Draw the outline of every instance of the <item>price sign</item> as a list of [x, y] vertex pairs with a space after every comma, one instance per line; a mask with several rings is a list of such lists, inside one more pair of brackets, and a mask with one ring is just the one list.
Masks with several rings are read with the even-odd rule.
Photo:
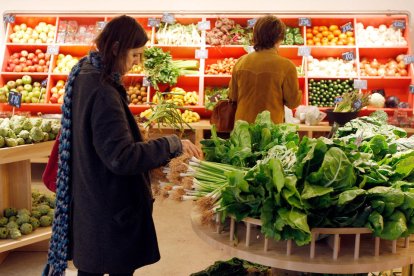
[[148, 18], [148, 26], [151, 27], [159, 27], [160, 25], [160, 19], [154, 18]]
[[47, 48], [46, 54], [47, 53], [52, 55], [56, 55], [59, 54], [59, 45], [49, 45]]
[[339, 96], [334, 99], [334, 103], [336, 104], [342, 101], [343, 99], [343, 98]]
[[310, 27], [311, 25], [311, 19], [306, 17], [300, 17], [299, 16], [298, 21], [299, 26], [305, 26]]
[[207, 59], [208, 57], [208, 50], [205, 50], [199, 49], [195, 51], [195, 58], [198, 59]]
[[310, 47], [306, 46], [300, 46], [298, 49], [298, 56], [302, 56], [307, 57], [311, 55], [311, 51]]
[[414, 63], [414, 56], [410, 55], [406, 55], [405, 57], [404, 55], [403, 62], [406, 64]]
[[105, 29], [103, 28], [106, 26], [107, 22], [103, 21], [100, 21], [96, 22], [96, 25], [99, 30]]
[[211, 28], [211, 22], [209, 21], [200, 21], [202, 22], [198, 22], [197, 26], [199, 31], [200, 29], [201, 31], [206, 30], [210, 30]]
[[409, 90], [411, 94], [414, 94], [414, 84], [413, 84], [409, 86]]
[[47, 87], [47, 79], [46, 79], [41, 82], [41, 86], [45, 88]]
[[10, 91], [9, 93], [8, 100], [8, 104], [15, 107], [20, 108], [21, 106], [21, 104], [22, 94], [18, 92], [14, 91]]
[[353, 29], [352, 23], [350, 22], [349, 22], [345, 24], [340, 27], [342, 31], [342, 33], [346, 33], [348, 31], [352, 31]]
[[355, 59], [354, 52], [350, 51], [348, 52], [346, 52], [342, 53], [342, 56], [343, 60], [347, 61], [351, 61]]
[[406, 24], [405, 21], [401, 20], [396, 20], [392, 22], [392, 24], [393, 28], [398, 29], [404, 29], [406, 28]]
[[251, 18], [253, 19], [248, 19], [247, 22], [247, 27], [249, 28], [253, 28], [257, 20], [257, 18]]
[[169, 24], [173, 24], [175, 21], [174, 15], [169, 13], [164, 13], [161, 19], [161, 21]]
[[354, 80], [354, 81], [353, 85], [355, 89], [367, 89], [367, 80]]
[[8, 23], [14, 23], [15, 21], [15, 16], [11, 14], [7, 14], [3, 15], [3, 22]]
[[142, 86], [149, 87], [151, 86], [151, 83], [148, 77], [145, 76], [143, 79]]
[[251, 53], [255, 51], [253, 46], [244, 46], [244, 49], [247, 53]]

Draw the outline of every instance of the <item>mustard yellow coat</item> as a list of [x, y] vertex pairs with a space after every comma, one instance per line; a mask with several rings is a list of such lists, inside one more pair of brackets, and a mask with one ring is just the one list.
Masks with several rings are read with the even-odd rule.
[[296, 67], [291, 61], [283, 57], [279, 56], [275, 49], [267, 49], [248, 54], [241, 57], [236, 64], [233, 69], [232, 77], [229, 86], [229, 98], [237, 102], [236, 120], [244, 120], [250, 123], [254, 122], [257, 114], [265, 110], [269, 110], [274, 123], [284, 123], [284, 105], [290, 108], [296, 108], [301, 102], [302, 95], [298, 85], [298, 81]]

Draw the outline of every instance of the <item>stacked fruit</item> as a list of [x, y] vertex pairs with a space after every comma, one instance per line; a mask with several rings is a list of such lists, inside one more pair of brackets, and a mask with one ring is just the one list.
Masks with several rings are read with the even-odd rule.
[[331, 25], [329, 26], [314, 26], [306, 29], [306, 33], [307, 45], [311, 46], [314, 45], [318, 46], [322, 46], [351, 45], [355, 44], [354, 31], [346, 31], [344, 34], [341, 30], [338, 25]]
[[353, 85], [353, 79], [340, 80], [342, 79], [332, 80], [333, 79], [325, 80], [318, 80], [310, 79], [309, 84], [309, 104], [320, 107], [333, 107], [335, 104], [335, 98], [339, 97], [346, 92], [350, 92], [354, 90]]
[[200, 115], [197, 113], [187, 109], [181, 114], [181, 116], [184, 122], [189, 123], [197, 122], [200, 121]]
[[144, 69], [142, 64], [136, 64], [138, 65], [133, 65], [133, 66], [129, 72], [130, 73], [136, 74], [140, 74], [144, 73]]
[[28, 26], [24, 23], [17, 25], [13, 26], [13, 32], [9, 36], [10, 41], [13, 43], [25, 43], [32, 44], [53, 43], [54, 41], [56, 27], [50, 24], [46, 24], [45, 22], [40, 22], [34, 29]]
[[14, 81], [8, 81], [7, 84], [0, 88], [0, 103], [4, 103], [7, 102], [9, 91], [15, 91], [21, 93], [22, 97], [21, 102], [24, 103], [46, 103], [46, 88], [42, 87], [39, 82], [33, 82], [31, 77], [28, 75], [24, 75], [21, 79], [17, 79]]
[[22, 235], [26, 235], [30, 234], [38, 228], [51, 226], [54, 218], [55, 199], [55, 195], [48, 195], [37, 192], [32, 192], [33, 207], [31, 213], [28, 209], [18, 209], [11, 207], [6, 208], [2, 211], [3, 215], [0, 219], [0, 239], [19, 239]]
[[53, 70], [53, 73], [68, 73], [71, 71], [72, 67], [78, 63], [79, 59], [72, 56], [73, 55], [67, 54], [69, 55], [59, 54], [57, 59], [56, 66]]
[[218, 60], [216, 63], [212, 64], [206, 66], [205, 73], [206, 74], [214, 75], [231, 74], [234, 66], [236, 64], [237, 60], [236, 58], [226, 58], [222, 60]]
[[388, 61], [383, 63], [374, 58], [375, 59], [362, 58], [360, 64], [361, 72], [361, 76], [382, 76], [393, 77], [408, 76], [407, 66], [404, 62], [404, 55], [400, 54], [394, 59], [388, 59]]
[[66, 84], [64, 80], [58, 80], [55, 86], [51, 88], [51, 97], [50, 95], [49, 103], [51, 103], [56, 104], [54, 103], [62, 104], [64, 99], [65, 87]]
[[336, 77], [355, 77], [357, 74], [355, 63], [355, 61], [346, 61], [340, 58], [336, 58], [332, 57], [319, 59], [312, 57], [308, 57], [308, 75], [313, 77], [317, 76]]
[[[167, 102], [171, 102], [178, 106], [191, 105], [196, 105], [198, 102], [198, 93], [194, 91], [190, 92], [187, 92], [183, 89], [179, 87], [175, 87], [170, 91], [172, 92], [165, 95]], [[160, 102], [156, 95], [154, 95], [152, 100], [155, 104], [156, 103]]]
[[11, 54], [7, 61], [6, 72], [48, 72], [50, 61], [50, 54], [46, 54], [40, 49], [36, 49], [35, 52], [29, 52], [25, 50]]
[[147, 87], [141, 86], [141, 84], [137, 84], [135, 85], [131, 85], [128, 87], [127, 88], [127, 93], [129, 97], [129, 103], [135, 105], [141, 105], [146, 103], [147, 101]]

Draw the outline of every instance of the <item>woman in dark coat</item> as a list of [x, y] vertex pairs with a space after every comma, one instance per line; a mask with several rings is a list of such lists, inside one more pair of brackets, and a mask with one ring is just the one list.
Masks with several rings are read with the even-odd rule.
[[136, 123], [128, 107], [127, 94], [120, 82], [120, 77], [127, 72], [134, 64], [138, 64], [148, 38], [144, 30], [132, 17], [120, 16], [109, 22], [96, 40], [97, 52], [92, 52], [74, 67], [69, 77], [63, 106], [62, 131], [59, 152], [59, 167], [57, 183], [57, 205], [47, 266], [44, 275], [62, 275], [66, 267], [66, 261], [73, 258], [79, 276], [108, 274], [113, 275], [132, 275], [135, 269], [156, 262], [160, 259], [155, 229], [152, 217], [152, 197], [148, 172], [152, 169], [164, 165], [172, 158], [186, 152], [191, 155], [200, 156], [200, 150], [187, 140], [182, 141], [174, 135], [144, 142]]

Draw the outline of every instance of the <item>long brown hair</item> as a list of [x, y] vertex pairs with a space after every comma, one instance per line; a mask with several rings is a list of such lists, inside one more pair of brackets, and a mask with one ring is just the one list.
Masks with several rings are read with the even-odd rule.
[[266, 49], [270, 49], [274, 47], [276, 43], [283, 40], [285, 35], [286, 27], [282, 21], [276, 17], [271, 15], [258, 18], [254, 26], [253, 33], [254, 50], [258, 51]]
[[122, 75], [129, 69], [125, 68], [128, 50], [142, 47], [148, 42], [148, 37], [142, 26], [133, 18], [127, 15], [123, 15], [114, 18], [107, 23], [105, 27], [95, 40], [95, 43], [98, 50], [102, 57], [104, 68], [104, 75], [109, 76], [116, 71]]

